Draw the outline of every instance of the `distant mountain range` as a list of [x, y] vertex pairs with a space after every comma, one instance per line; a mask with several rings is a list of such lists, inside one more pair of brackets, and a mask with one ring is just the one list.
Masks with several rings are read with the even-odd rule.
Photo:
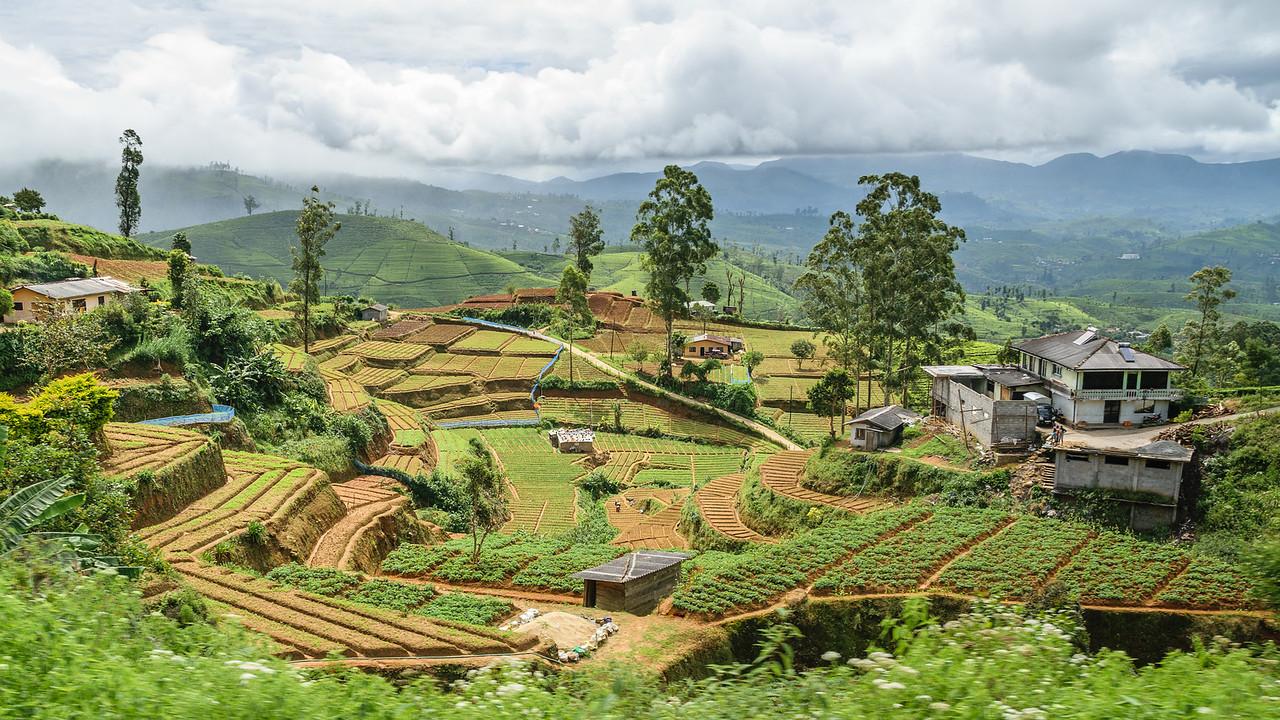
[[[897, 170], [920, 176], [926, 188], [940, 195], [948, 220], [961, 225], [1003, 229], [1034, 228], [1092, 218], [1139, 219], [1174, 232], [1209, 229], [1275, 217], [1280, 211], [1280, 159], [1226, 164], [1203, 163], [1187, 156], [1135, 151], [1100, 157], [1088, 154], [1065, 155], [1038, 166], [957, 154], [891, 155], [786, 158], [748, 167], [707, 161], [690, 166], [713, 195], [718, 213], [716, 232], [742, 242], [805, 249], [814, 242], [834, 209], [852, 209], [862, 194], [857, 182], [860, 176]], [[163, 230], [244, 215], [243, 197], [252, 194], [266, 211], [296, 208], [305, 189], [316, 181], [342, 209], [358, 200], [371, 202], [378, 213], [412, 216], [445, 231], [449, 225], [468, 230], [463, 239], [491, 247], [510, 246], [511, 239], [533, 250], [567, 229], [567, 217], [589, 200], [603, 206], [608, 234], [616, 240], [626, 237], [637, 205], [654, 184], [659, 172], [616, 173], [585, 180], [558, 178], [537, 182], [501, 175], [467, 172], [453, 173], [439, 186], [406, 179], [344, 176], [273, 180], [242, 173], [227, 167], [181, 168], [142, 166], [143, 226], [149, 230]], [[0, 168], [0, 188], [36, 187], [43, 192], [53, 210], [110, 230], [116, 216], [112, 193], [115, 168], [105, 165], [51, 161], [23, 167]], [[793, 237], [798, 223], [809, 237]]]

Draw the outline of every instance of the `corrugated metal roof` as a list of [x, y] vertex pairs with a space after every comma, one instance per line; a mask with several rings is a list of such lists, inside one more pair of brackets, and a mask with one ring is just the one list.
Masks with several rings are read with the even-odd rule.
[[871, 409], [850, 420], [845, 424], [860, 423], [865, 423], [887, 431], [893, 430], [908, 421], [919, 419], [920, 415], [897, 404]]
[[55, 282], [24, 285], [13, 290], [26, 289], [52, 299], [64, 299], [101, 294], [118, 293], [131, 293], [140, 290], [128, 284], [109, 276], [103, 276], [94, 278], [73, 278]]
[[971, 365], [929, 365], [920, 367], [927, 375], [936, 378], [978, 378], [984, 376], [982, 371], [976, 367]]
[[1118, 342], [1100, 335], [1079, 344], [1078, 340], [1089, 335], [1092, 331], [1082, 330], [1050, 335], [1023, 342], [1015, 347], [1024, 352], [1076, 370], [1185, 370], [1182, 365], [1139, 351], [1133, 351], [1134, 358], [1132, 362], [1127, 361], [1122, 354]]
[[628, 582], [679, 563], [689, 558], [687, 554], [645, 550], [629, 553], [602, 565], [573, 574], [571, 577], [578, 579], [611, 582]]

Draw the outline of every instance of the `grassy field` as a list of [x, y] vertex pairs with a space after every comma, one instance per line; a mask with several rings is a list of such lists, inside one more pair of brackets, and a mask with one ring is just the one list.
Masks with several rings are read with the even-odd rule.
[[55, 220], [40, 219], [11, 221], [12, 225], [33, 249], [60, 251], [96, 257], [130, 260], [163, 260], [169, 247], [168, 235], [164, 239], [163, 244], [155, 243], [158, 247], [151, 247], [135, 241], [86, 226]]
[[[389, 218], [341, 215], [342, 229], [326, 246], [324, 292], [364, 295], [405, 307], [424, 307], [452, 303], [472, 295], [495, 292], [512, 283], [521, 287], [550, 285], [553, 281], [530, 272], [511, 261], [488, 252], [453, 243], [420, 223]], [[291, 277], [289, 247], [296, 242], [296, 211], [283, 211], [256, 215], [183, 228], [201, 261], [219, 265], [227, 272], [271, 277], [286, 283]], [[173, 230], [140, 236], [147, 245], [167, 248]]]
[[[634, 289], [642, 295], [648, 275], [641, 266], [641, 253], [634, 251], [606, 252], [594, 259], [593, 284], [601, 290], [610, 290], [629, 294]], [[749, 318], [775, 320], [786, 318], [795, 318], [799, 312], [798, 301], [759, 276], [748, 272], [746, 278], [744, 316]], [[708, 262], [706, 279], [720, 286], [722, 296], [726, 295], [726, 264], [720, 257]], [[690, 286], [690, 295], [700, 299], [703, 279], [695, 278]], [[727, 304], [723, 297], [720, 304]]]

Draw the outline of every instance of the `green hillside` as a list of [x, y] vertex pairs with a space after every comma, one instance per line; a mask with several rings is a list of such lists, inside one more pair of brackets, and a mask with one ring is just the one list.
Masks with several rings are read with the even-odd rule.
[[107, 258], [141, 260], [163, 259], [164, 252], [123, 237], [101, 231], [91, 227], [50, 219], [9, 221], [27, 243], [32, 250], [58, 251]]
[[[641, 251], [629, 251], [607, 252], [594, 259], [595, 268], [592, 279], [592, 284], [602, 290], [620, 291], [628, 295], [633, 289], [642, 295], [648, 273], [641, 267]], [[749, 318], [777, 320], [786, 318], [795, 319], [799, 313], [799, 302], [759, 276], [749, 272], [746, 276], [743, 315]], [[717, 284], [721, 290], [720, 304], [727, 304], [726, 262], [718, 257], [708, 263], [706, 279]], [[702, 279], [694, 279], [689, 291], [694, 298], [701, 298]], [[738, 275], [738, 267], [734, 265], [734, 275]]]
[[[488, 252], [454, 243], [418, 222], [370, 216], [341, 215], [342, 229], [326, 246], [325, 267], [328, 294], [361, 294], [404, 307], [421, 307], [452, 303], [472, 295], [498, 292], [510, 285], [522, 287], [549, 285], [551, 280], [531, 272], [512, 261]], [[219, 265], [227, 273], [274, 278], [286, 284], [292, 276], [289, 247], [296, 241], [295, 226], [297, 211], [285, 211], [245, 217], [184, 228], [200, 261]], [[159, 247], [167, 247], [172, 231], [143, 235], [142, 242]]]

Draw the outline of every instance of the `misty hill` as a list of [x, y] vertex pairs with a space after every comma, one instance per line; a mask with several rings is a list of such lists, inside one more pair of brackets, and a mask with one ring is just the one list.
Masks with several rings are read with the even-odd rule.
[[[447, 238], [415, 221], [341, 214], [342, 229], [325, 247], [326, 294], [361, 294], [405, 307], [420, 307], [452, 303], [468, 296], [502, 291], [508, 284], [523, 287], [550, 285], [552, 281], [492, 253], [450, 242]], [[219, 265], [226, 273], [275, 278], [285, 285], [292, 276], [289, 246], [296, 242], [296, 211], [282, 211], [180, 228], [187, 233], [199, 261]], [[173, 231], [141, 235], [142, 242], [159, 247], [167, 247]]]

